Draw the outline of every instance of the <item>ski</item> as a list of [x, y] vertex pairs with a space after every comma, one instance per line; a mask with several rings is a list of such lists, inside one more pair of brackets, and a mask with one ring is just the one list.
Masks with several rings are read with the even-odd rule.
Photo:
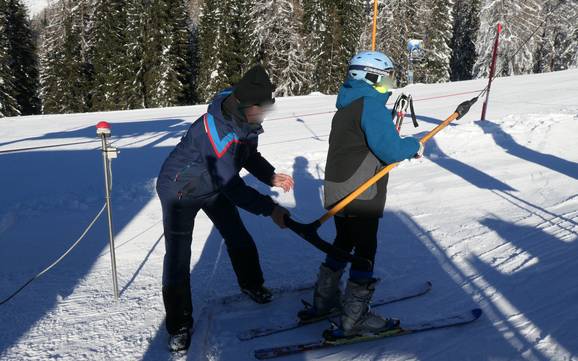
[[482, 309], [476, 308], [460, 313], [428, 321], [420, 322], [410, 325], [402, 325], [402, 327], [386, 331], [376, 334], [372, 334], [348, 338], [339, 339], [335, 341], [331, 341], [321, 340], [313, 342], [268, 348], [255, 350], [254, 354], [257, 359], [270, 359], [308, 351], [329, 348], [333, 347], [370, 341], [391, 337], [407, 335], [427, 331], [457, 326], [470, 323], [478, 319], [482, 314]]
[[[316, 283], [312, 282], [299, 285], [275, 287], [270, 289], [273, 295], [273, 299], [275, 299], [282, 295], [289, 293], [294, 293], [313, 290]], [[250, 299], [247, 295], [241, 292], [241, 293], [210, 299], [207, 304], [215, 304], [227, 306], [233, 304]]]
[[[255, 328], [243, 331], [237, 334], [238, 340], [245, 341], [260, 337], [266, 336], [291, 330], [307, 325], [322, 321], [339, 315], [339, 313], [333, 313], [304, 322], [300, 320], [296, 320], [292, 322], [271, 327], [265, 327]], [[397, 289], [396, 292], [374, 301], [371, 306], [374, 308], [392, 303], [417, 297], [428, 293], [432, 287], [432, 283], [428, 280], [427, 282], [404, 289]]]

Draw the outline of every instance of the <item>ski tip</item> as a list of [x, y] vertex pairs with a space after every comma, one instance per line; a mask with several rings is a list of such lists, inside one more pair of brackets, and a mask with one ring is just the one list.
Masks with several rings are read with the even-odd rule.
[[426, 284], [428, 288], [432, 288], [433, 286], [433, 285], [432, 281], [427, 281]]
[[477, 319], [483, 314], [483, 313], [482, 309], [478, 308], [474, 309], [472, 309], [471, 312], [474, 318]]

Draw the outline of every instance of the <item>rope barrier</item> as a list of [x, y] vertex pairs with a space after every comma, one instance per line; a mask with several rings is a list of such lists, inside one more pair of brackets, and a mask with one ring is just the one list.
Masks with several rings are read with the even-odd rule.
[[93, 226], [106, 208], [105, 204], [82, 234], [67, 251], [49, 266], [33, 277], [8, 297], [0, 302], [0, 305], [3, 305], [13, 298], [32, 282], [40, 277], [51, 269], [55, 266], [75, 248]]

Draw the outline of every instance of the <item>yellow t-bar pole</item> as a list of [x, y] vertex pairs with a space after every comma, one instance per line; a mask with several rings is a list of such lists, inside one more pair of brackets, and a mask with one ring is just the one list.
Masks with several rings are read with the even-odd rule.
[[[368, 180], [339, 202], [318, 220], [321, 224], [328, 220], [345, 208], [350, 203], [398, 165], [399, 165], [399, 161], [388, 165], [381, 170]], [[420, 143], [424, 144], [448, 125], [453, 121], [460, 118], [465, 115], [471, 106], [477, 101], [478, 97], [475, 97], [468, 101], [466, 101], [459, 105], [455, 112], [440, 124], [420, 139]]]
[[373, 22], [372, 41], [372, 51], [375, 51], [376, 45], [376, 33], [377, 25], [378, 5], [378, 0], [374, 0], [374, 9]]

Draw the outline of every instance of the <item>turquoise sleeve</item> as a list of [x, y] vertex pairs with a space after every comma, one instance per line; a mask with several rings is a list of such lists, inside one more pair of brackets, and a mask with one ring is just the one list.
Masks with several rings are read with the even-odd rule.
[[415, 138], [411, 137], [401, 138], [394, 126], [390, 111], [380, 102], [371, 98], [365, 98], [362, 114], [361, 126], [365, 134], [368, 145], [371, 150], [381, 161], [389, 164], [412, 158], [419, 151], [419, 141]]

